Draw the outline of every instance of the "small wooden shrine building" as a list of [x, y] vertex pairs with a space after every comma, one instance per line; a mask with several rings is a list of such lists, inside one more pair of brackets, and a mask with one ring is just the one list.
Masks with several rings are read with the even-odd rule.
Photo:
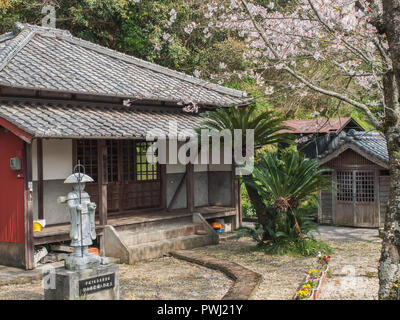
[[331, 191], [319, 191], [320, 204], [318, 214], [319, 223], [345, 226], [364, 227], [379, 227], [383, 225], [389, 192], [390, 183], [387, 146], [384, 136], [376, 132], [364, 132], [349, 130], [347, 133], [343, 132], [331, 142], [325, 152], [319, 157], [321, 166], [332, 169], [333, 187], [337, 190]]

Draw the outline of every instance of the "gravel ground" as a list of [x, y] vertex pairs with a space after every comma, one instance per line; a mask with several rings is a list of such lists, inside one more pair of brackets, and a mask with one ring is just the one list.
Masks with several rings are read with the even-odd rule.
[[378, 297], [378, 291], [379, 283], [377, 274], [377, 270], [379, 262], [381, 243], [376, 241], [365, 242], [343, 241], [327, 241], [334, 250], [330, 265], [330, 271], [326, 280], [323, 285], [321, 293], [317, 299], [334, 300], [376, 300]]
[[120, 265], [120, 281], [121, 299], [156, 299], [157, 285], [159, 288], [159, 296], [162, 299], [185, 300], [197, 299], [201, 300], [216, 299], [221, 299], [228, 290], [231, 285], [232, 281], [221, 273], [217, 271], [208, 269], [195, 264], [169, 257], [166, 257], [145, 262], [141, 262], [134, 265]]
[[[218, 271], [212, 270], [170, 257], [166, 257], [138, 263], [134, 265], [120, 265], [120, 281], [121, 299], [156, 299], [157, 290], [159, 298], [184, 300], [193, 299], [221, 299], [230, 287], [232, 281]], [[377, 269], [381, 244], [376, 238], [375, 231], [360, 229], [324, 227], [319, 237], [328, 242], [333, 249], [330, 267], [330, 273], [323, 285], [319, 299], [377, 299], [378, 284]], [[284, 256], [272, 256], [256, 251], [254, 242], [247, 238], [243, 238], [239, 240], [229, 240], [218, 245], [193, 249], [194, 251], [224, 259], [238, 263], [263, 275], [263, 281], [252, 299], [291, 299], [309, 267], [316, 263], [316, 258], [311, 258]], [[0, 285], [0, 300], [11, 299], [23, 300], [38, 299], [43, 299], [43, 290], [39, 279], [30, 283], [9, 285]]]
[[202, 247], [194, 249], [194, 251], [210, 255], [223, 259], [229, 259], [263, 275], [263, 281], [253, 297], [254, 300], [282, 300], [291, 299], [300, 283], [303, 279], [306, 271], [311, 264], [315, 263], [316, 258], [310, 258], [287, 256], [271, 256], [255, 250], [255, 245], [253, 241], [247, 238], [242, 238], [239, 240], [233, 240], [221, 243], [217, 246]]
[[[145, 261], [132, 265], [120, 264], [120, 298], [123, 300], [139, 300], [156, 299], [157, 291], [160, 299], [186, 300], [195, 299], [203, 300], [212, 299], [221, 299], [228, 290], [231, 285], [232, 281], [220, 272], [212, 270], [184, 261], [169, 257], [162, 258]], [[0, 286], [0, 300], [43, 300], [43, 295], [42, 282], [39, 280], [24, 284], [6, 285]]]

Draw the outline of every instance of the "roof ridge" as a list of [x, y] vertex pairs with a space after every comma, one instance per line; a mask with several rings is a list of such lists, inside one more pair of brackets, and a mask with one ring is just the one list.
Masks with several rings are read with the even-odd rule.
[[10, 40], [10, 42], [3, 50], [0, 54], [0, 71], [2, 71], [16, 54], [28, 44], [35, 34], [32, 30], [26, 29], [20, 29], [19, 31], [13, 27], [12, 38], [10, 33], [9, 39], [5, 39], [2, 41]]
[[[206, 81], [184, 73], [146, 61], [124, 53], [108, 48], [74, 36], [70, 32], [66, 30], [19, 23], [18, 22], [14, 24], [13, 31], [15, 35], [26, 29], [31, 31], [33, 35], [38, 34], [42, 36], [55, 36], [60, 38], [73, 44], [78, 45], [90, 50], [93, 50], [99, 53], [107, 55], [144, 68], [183, 80], [193, 84], [198, 85], [206, 89], [213, 90], [221, 93], [227, 95], [239, 98], [247, 98], [247, 92], [229, 88], [212, 83]], [[0, 63], [0, 72], [4, 67]], [[31, 37], [24, 45], [24, 46], [30, 41]], [[23, 48], [21, 47], [16, 53]]]

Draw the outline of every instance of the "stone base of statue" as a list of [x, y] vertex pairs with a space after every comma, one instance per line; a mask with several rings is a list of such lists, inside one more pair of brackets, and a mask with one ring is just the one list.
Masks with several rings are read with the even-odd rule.
[[[44, 293], [45, 300], [119, 300], [119, 267], [115, 264], [106, 264], [83, 270], [69, 270], [64, 268], [64, 267], [56, 269], [53, 275], [54, 277], [53, 281], [48, 281], [45, 286]], [[51, 277], [51, 274], [46, 277]]]
[[72, 255], [68, 256], [65, 261], [65, 268], [68, 270], [75, 271], [98, 267], [101, 263], [101, 258], [97, 255], [87, 253], [82, 257], [83, 256], [78, 256]]

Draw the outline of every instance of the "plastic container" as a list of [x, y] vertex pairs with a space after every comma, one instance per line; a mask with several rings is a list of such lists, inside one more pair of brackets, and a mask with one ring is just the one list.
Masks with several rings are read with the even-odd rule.
[[95, 247], [92, 247], [88, 249], [88, 252], [92, 254], [99, 255], [99, 249]]
[[33, 232], [40, 232], [46, 225], [46, 221], [43, 219], [39, 220], [35, 220], [33, 224]]

